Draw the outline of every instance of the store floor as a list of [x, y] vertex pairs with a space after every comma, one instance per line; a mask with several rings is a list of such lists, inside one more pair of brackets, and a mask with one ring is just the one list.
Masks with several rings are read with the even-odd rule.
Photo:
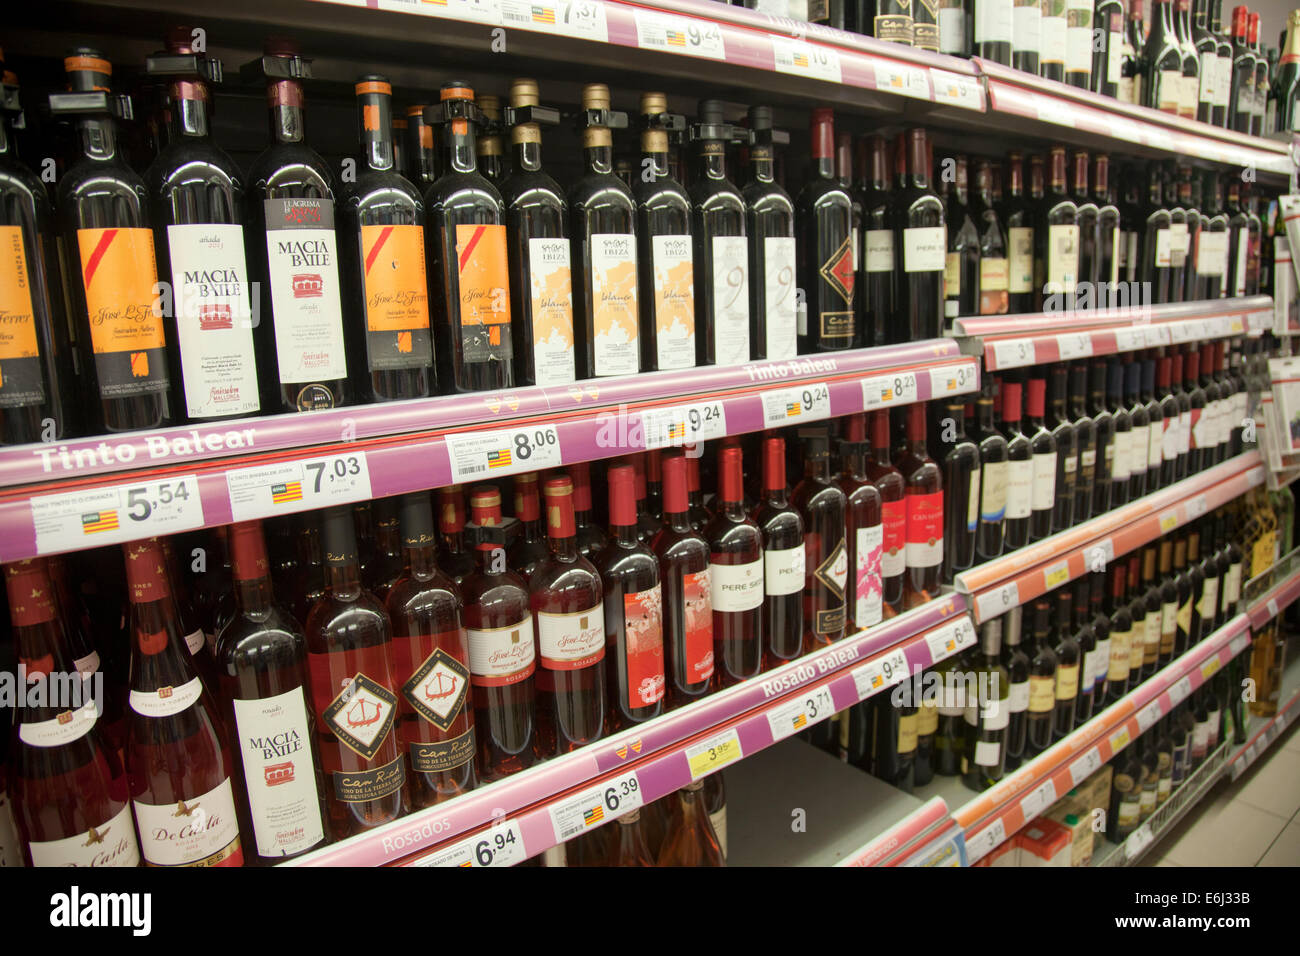
[[1295, 723], [1264, 752], [1243, 776], [1234, 782], [1225, 778], [1195, 806], [1161, 842], [1151, 848], [1142, 862], [1142, 866], [1300, 866], [1300, 734]]

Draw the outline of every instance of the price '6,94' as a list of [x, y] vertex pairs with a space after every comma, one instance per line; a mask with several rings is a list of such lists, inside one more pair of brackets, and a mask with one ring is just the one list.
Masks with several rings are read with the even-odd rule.
[[513, 848], [517, 841], [517, 837], [513, 829], [504, 829], [478, 842], [475, 847], [475, 858], [479, 865], [484, 867], [492, 865], [494, 858], [503, 851]]

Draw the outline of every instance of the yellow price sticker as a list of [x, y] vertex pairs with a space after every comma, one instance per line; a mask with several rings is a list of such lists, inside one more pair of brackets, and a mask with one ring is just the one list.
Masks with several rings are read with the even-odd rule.
[[1214, 675], [1220, 668], [1220, 659], [1216, 656], [1204, 662], [1201, 668], [1201, 672], [1203, 679], [1208, 679]]
[[1166, 533], [1174, 529], [1178, 523], [1178, 516], [1173, 511], [1160, 516], [1160, 526], [1162, 533]]
[[699, 779], [727, 765], [739, 760], [744, 756], [736, 728], [731, 728], [706, 740], [687, 748], [686, 753], [692, 779]]
[[1049, 569], [1045, 573], [1045, 586], [1049, 591], [1067, 582], [1070, 577], [1070, 573], [1068, 562], [1063, 562]]
[[1112, 753], [1117, 753], [1129, 744], [1130, 739], [1128, 730], [1126, 726], [1114, 734], [1109, 738], [1109, 742]]

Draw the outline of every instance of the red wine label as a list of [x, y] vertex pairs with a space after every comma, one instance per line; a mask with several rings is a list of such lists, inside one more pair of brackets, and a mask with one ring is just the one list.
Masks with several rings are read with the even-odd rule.
[[855, 554], [854, 624], [859, 628], [865, 628], [881, 622], [883, 591], [880, 571], [883, 540], [883, 525], [873, 525], [856, 529]]
[[463, 362], [472, 363], [507, 360], [512, 357], [507, 249], [505, 226], [480, 224], [473, 225], [457, 224], [456, 228], [456, 247], [455, 252], [459, 282], [459, 323], [461, 331]]
[[168, 225], [167, 232], [174, 309], [186, 409], [191, 418], [229, 417], [260, 410], [243, 227], [235, 224]]
[[113, 817], [76, 835], [52, 841], [32, 841], [28, 845], [34, 867], [134, 867], [140, 864], [139, 850], [131, 819], [130, 806], [125, 803]]
[[333, 794], [339, 801], [346, 803], [366, 803], [384, 798], [401, 789], [405, 782], [405, 756], [399, 752], [398, 756], [387, 764], [373, 769], [332, 773]]
[[1147, 627], [1145, 618], [1134, 621], [1134, 627], [1130, 637], [1129, 645], [1129, 667], [1131, 671], [1141, 668], [1147, 636]]
[[824, 284], [833, 294], [824, 300], [825, 304], [839, 303], [844, 308], [830, 309], [819, 313], [819, 335], [822, 339], [851, 341], [854, 333], [854, 299], [856, 268], [852, 238], [850, 233], [819, 267], [819, 274]]
[[268, 265], [279, 376], [281, 383], [322, 383], [347, 377], [344, 349], [333, 201], [329, 199], [276, 199], [264, 200]]
[[692, 240], [689, 235], [658, 235], [651, 237], [654, 277], [654, 298], [657, 362], [659, 370], [695, 367], [694, 282]]
[[[402, 694], [408, 704], [422, 718], [444, 732], [450, 728], [462, 711], [467, 695], [470, 677], [469, 669], [439, 645], [413, 672], [402, 688]], [[400, 669], [404, 656], [408, 659], [411, 639], [394, 639], [395, 659]], [[457, 631], [446, 635], [436, 635], [431, 639], [438, 644], [460, 645], [462, 638]], [[399, 644], [405, 644], [405, 656], [397, 649]], [[423, 637], [419, 643], [426, 644], [429, 639]]]
[[764, 238], [765, 338], [766, 358], [770, 360], [793, 359], [797, 352], [797, 293], [795, 287], [795, 238], [778, 236]]
[[[832, 596], [834, 606], [823, 610], [818, 610], [812, 623], [814, 632], [820, 634], [828, 634], [840, 631], [845, 627], [846, 615], [845, 595], [849, 572], [847, 551], [845, 539], [842, 535], [831, 550], [813, 572], [813, 578], [824, 586]], [[813, 543], [807, 534], [805, 540], [807, 549]], [[810, 566], [812, 561], [806, 556]]]
[[686, 682], [693, 684], [710, 678], [714, 670], [711, 585], [709, 568], [698, 572], [683, 574], [683, 592], [685, 599], [684, 619], [685, 623], [685, 658]]
[[368, 363], [371, 371], [428, 367], [433, 362], [428, 303], [428, 292], [423, 227], [418, 225], [361, 225], [361, 249], [366, 316]]
[[591, 234], [589, 243], [590, 267], [591, 336], [594, 360], [593, 375], [600, 376], [637, 374], [639, 367], [636, 240], [633, 234]]
[[907, 506], [907, 567], [932, 567], [940, 564], [943, 556], [943, 492], [936, 492], [927, 494], [908, 494], [905, 499]]
[[806, 557], [804, 548], [801, 544], [794, 547], [782, 549], [768, 549], [764, 551], [764, 591], [766, 596], [782, 596], [800, 592], [804, 589], [806, 576]]
[[438, 773], [450, 771], [469, 763], [475, 755], [475, 737], [473, 727], [464, 733], [443, 741], [429, 742], [413, 741], [408, 745], [412, 771], [419, 773]]
[[1079, 226], [1075, 225], [1048, 225], [1048, 261], [1046, 293], [1063, 293], [1070, 294], [1075, 293], [1078, 277], [1079, 239]]
[[324, 836], [316, 779], [316, 768], [312, 757], [306, 698], [302, 687], [269, 698], [232, 700], [237, 742], [241, 757], [258, 854], [264, 857], [279, 857], [302, 852], [321, 842]]
[[997, 523], [1002, 521], [1008, 510], [1008, 492], [1010, 476], [1010, 462], [985, 462], [982, 471], [981, 489], [980, 520], [989, 523]]
[[[62, 746], [73, 742], [85, 736], [95, 725], [98, 715], [95, 701], [91, 698], [79, 709], [62, 711], [56, 717], [47, 720], [18, 723], [18, 738], [30, 746], [45, 748]], [[29, 696], [33, 692], [29, 686]]]
[[532, 356], [535, 384], [542, 386], [568, 384], [575, 380], [572, 280], [569, 239], [564, 238], [529, 238], [528, 243], [530, 279], [530, 298], [532, 309]]
[[1031, 676], [1029, 680], [1030, 690], [1030, 697], [1028, 709], [1029, 713], [1040, 713], [1053, 711], [1055, 703], [1055, 689], [1056, 683], [1053, 676]]
[[164, 805], [149, 804], [137, 799], [133, 803], [143, 853], [147, 866], [239, 866], [244, 863], [230, 779], [226, 778], [216, 787], [201, 795]]
[[466, 628], [469, 650], [469, 660], [472, 683], [478, 686], [502, 686], [517, 683], [530, 677], [535, 669], [535, 647], [533, 623], [530, 615], [520, 622], [506, 627], [487, 629]]
[[17, 627], [28, 627], [55, 620], [56, 616], [53, 601], [53, 593], [46, 573], [40, 565], [28, 561], [6, 566], [6, 586], [12, 623]]
[[172, 716], [185, 710], [199, 702], [203, 690], [201, 680], [197, 676], [180, 686], [165, 686], [152, 690], [141, 690], [131, 689], [129, 695], [129, 704], [132, 710], [145, 717], [160, 718]]
[[652, 705], [663, 698], [665, 687], [662, 623], [662, 588], [657, 584], [652, 588], [623, 595], [624, 609], [628, 706], [635, 709]]
[[904, 574], [906, 567], [906, 551], [907, 511], [905, 498], [894, 501], [884, 501], [882, 508], [883, 514], [882, 523], [883, 535], [881, 565], [881, 575], [886, 578], [894, 577]]
[[379, 750], [392, 727], [396, 713], [397, 697], [386, 687], [363, 673], [357, 673], [323, 710], [322, 716], [326, 725], [342, 743], [366, 760], [371, 760]]
[[764, 595], [764, 564], [762, 558], [746, 564], [736, 565], [714, 563], [710, 564], [711, 599], [714, 612], [743, 612], [761, 607]]
[[1190, 413], [1191, 423], [1191, 436], [1190, 443], [1191, 447], [1200, 449], [1209, 447], [1208, 435], [1206, 426], [1208, 421], [1202, 409], [1192, 408]]
[[542, 666], [550, 670], [580, 670], [603, 660], [606, 638], [602, 603], [590, 609], [574, 613], [556, 613], [541, 611], [536, 613], [537, 636]]
[[29, 273], [20, 226], [0, 226], [0, 408], [39, 403], [45, 399]]

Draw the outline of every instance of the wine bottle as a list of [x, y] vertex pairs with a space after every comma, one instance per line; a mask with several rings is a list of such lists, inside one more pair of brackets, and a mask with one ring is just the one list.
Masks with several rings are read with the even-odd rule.
[[460, 81], [442, 86], [439, 106], [430, 108], [425, 118], [439, 126], [441, 176], [425, 191], [425, 201], [434, 311], [440, 315], [443, 346], [437, 352], [437, 376], [440, 389], [447, 394], [513, 387], [515, 382], [513, 356], [506, 207], [496, 186], [477, 169], [476, 141], [481, 115], [474, 105], [474, 91]]
[[1222, 128], [1228, 128], [1228, 120], [1232, 95], [1232, 83], [1234, 48], [1228, 32], [1223, 29], [1222, 8], [1224, 0], [1211, 0], [1209, 19], [1209, 30], [1216, 40], [1217, 46], [1217, 71], [1214, 83], [1215, 97], [1210, 121], [1212, 125]]
[[400, 527], [405, 569], [388, 593], [385, 606], [393, 627], [392, 657], [396, 679], [401, 680], [397, 737], [410, 762], [408, 802], [412, 808], [426, 808], [472, 789], [476, 782], [474, 770], [475, 736], [469, 695], [470, 663], [467, 639], [462, 617], [462, 599], [457, 585], [436, 565], [433, 513], [426, 493], [402, 496]]
[[664, 501], [664, 526], [653, 540], [653, 548], [659, 560], [664, 602], [664, 639], [671, 706], [679, 706], [708, 692], [715, 667], [713, 640], [713, 618], [709, 544], [691, 525], [686, 485], [686, 460], [681, 454], [663, 457]]
[[[548, 479], [545, 486], [549, 554], [538, 566], [529, 581], [529, 598], [541, 668], [537, 674], [536, 749], [541, 758], [569, 752], [607, 733], [604, 596], [602, 581], [594, 565], [578, 552], [572, 500], [572, 481], [567, 476]], [[611, 487], [620, 510], [613, 515], [618, 533], [635, 541], [635, 513], [626, 507], [631, 504], [631, 466], [611, 470]]]
[[886, 338], [892, 342], [914, 341], [942, 336], [944, 329], [944, 270], [947, 245], [943, 204], [930, 186], [931, 165], [926, 130], [912, 129], [898, 137], [896, 145], [896, 167], [899, 186], [893, 198], [894, 248], [902, 250], [903, 275], [899, 278], [893, 333]]
[[932, 756], [933, 772], [938, 776], [951, 777], [961, 775], [967, 734], [965, 715], [969, 703], [968, 696], [977, 700], [977, 686], [968, 686], [967, 672], [964, 662], [967, 655], [963, 654], [946, 659], [930, 672], [938, 681], [938, 691], [935, 712], [937, 719], [933, 737]]
[[[930, 457], [926, 449], [925, 408], [920, 403], [906, 407], [906, 441], [903, 454], [897, 464], [905, 479], [906, 531], [906, 556], [905, 603], [910, 607], [936, 597], [941, 579], [941, 568], [944, 552], [944, 488], [942, 470]], [[958, 493], [949, 491], [955, 498]]]
[[1009, 268], [1007, 237], [993, 197], [995, 187], [992, 164], [985, 160], [976, 162], [975, 189], [972, 195], [971, 210], [979, 236], [979, 254], [974, 295], [975, 309], [979, 315], [1006, 314], [1009, 306], [1008, 290]]
[[846, 437], [840, 444], [842, 467], [836, 480], [846, 497], [848, 566], [851, 570], [852, 587], [847, 602], [851, 631], [861, 631], [882, 621], [883, 609], [881, 561], [884, 541], [883, 502], [881, 491], [868, 475], [866, 463], [869, 446], [866, 440], [866, 414], [852, 416], [846, 420]]
[[763, 495], [751, 516], [761, 531], [764, 560], [764, 595], [760, 629], [764, 639], [765, 669], [801, 656], [803, 643], [802, 610], [805, 573], [804, 524], [799, 512], [791, 505], [787, 494], [784, 439], [772, 435], [763, 440]]
[[677, 806], [664, 838], [658, 861], [659, 867], [678, 866], [724, 866], [725, 862], [718, 838], [710, 821], [707, 807], [703, 798], [704, 781], [696, 780], [677, 792]]
[[968, 162], [966, 156], [956, 156], [954, 160], [954, 181], [948, 191], [945, 204], [945, 220], [948, 224], [944, 282], [946, 319], [954, 319], [959, 316], [977, 314], [980, 264], [980, 235], [972, 218], [968, 190]]
[[148, 191], [142, 178], [128, 165], [118, 141], [117, 102], [109, 91], [112, 66], [98, 51], [78, 47], [63, 60], [70, 93], [51, 96], [51, 110], [74, 118], [80, 156], [59, 178], [57, 203], [68, 265], [77, 269], [76, 278], [67, 282], [76, 337], [83, 352], [82, 370], [91, 377], [87, 390], [93, 423], [101, 431], [116, 432], [167, 425], [172, 420], [171, 385], [163, 319], [153, 312], [157, 271]]
[[1030, 698], [1026, 715], [1026, 737], [1025, 758], [1036, 757], [1052, 744], [1058, 663], [1058, 657], [1051, 644], [1052, 628], [1051, 624], [1052, 604], [1044, 599], [1035, 602], [1032, 608], [1033, 620], [1031, 641], [1026, 650], [1030, 662], [1029, 669]]
[[1092, 588], [1088, 577], [1077, 579], [1072, 589], [1073, 620], [1071, 626], [1074, 639], [1079, 647], [1080, 654], [1078, 694], [1075, 707], [1074, 726], [1080, 726], [1090, 720], [1094, 713], [1097, 696], [1099, 672], [1104, 655], [1108, 653], [1109, 645], [1103, 651], [1098, 648], [1097, 636], [1091, 617], [1090, 597]]
[[1034, 282], [1034, 212], [1025, 199], [1023, 157], [1021, 153], [1013, 151], [1008, 157], [1007, 193], [1001, 212], [1001, 217], [1006, 226], [1008, 255], [1008, 313], [1015, 314], [1032, 311], [1036, 301]]
[[1273, 97], [1276, 102], [1275, 130], [1279, 132], [1294, 132], [1300, 129], [1300, 78], [1300, 16], [1296, 15], [1298, 11], [1292, 11], [1288, 18], [1288, 22], [1277, 72], [1272, 85]]
[[235, 806], [230, 752], [216, 708], [195, 671], [183, 642], [161, 545], [155, 538], [126, 545], [128, 586], [130, 590], [132, 649], [126, 760], [131, 796], [145, 861], [153, 865], [241, 866], [244, 860]]
[[[1142, 391], [1140, 399], [1145, 405], [1148, 422], [1148, 441], [1146, 451], [1146, 490], [1149, 495], [1163, 486], [1163, 447], [1165, 423], [1163, 408], [1155, 393], [1156, 367], [1158, 363], [1154, 351], [1148, 351], [1141, 363]], [[1141, 455], [1141, 449], [1137, 449], [1136, 453]]]
[[506, 211], [512, 323], [517, 334], [512, 335], [515, 374], [521, 384], [548, 386], [569, 384], [575, 380], [573, 297], [567, 202], [559, 185], [541, 166], [541, 122], [552, 119], [551, 112], [541, 108], [538, 83], [530, 79], [517, 79], [511, 82], [509, 98], [514, 124], [510, 129], [514, 160], [511, 174], [499, 185]]
[[1124, 56], [1124, 0], [1097, 0], [1094, 12], [1094, 23], [1097, 30], [1097, 43], [1090, 34], [1088, 40], [1091, 62], [1089, 88], [1095, 93], [1124, 100], [1120, 92], [1123, 78]]
[[[1066, 44], [1064, 78], [1065, 82], [1082, 89], [1090, 89], [1093, 61], [1094, 37], [1093, 0], [1066, 0], [1065, 14], [1066, 26]], [[1098, 23], [1099, 28], [1104, 31], [1105, 27]]]
[[1075, 523], [1074, 509], [1078, 478], [1080, 452], [1072, 421], [1067, 411], [1069, 369], [1064, 363], [1057, 363], [1051, 367], [1049, 374], [1049, 397], [1048, 408], [1050, 415], [1044, 426], [1049, 428], [1056, 445], [1055, 487], [1052, 514], [1052, 527], [1054, 531], [1063, 531]]
[[1116, 421], [1106, 401], [1107, 363], [1103, 360], [1093, 361], [1089, 371], [1089, 412], [1096, 434], [1096, 467], [1094, 475], [1094, 489], [1091, 515], [1102, 515], [1111, 508], [1113, 493], [1113, 474], [1117, 453]]
[[441, 546], [438, 560], [439, 566], [459, 587], [475, 568], [475, 558], [466, 547], [464, 531], [466, 518], [463, 487], [458, 485], [451, 485], [438, 489], [438, 526]]
[[1084, 363], [1075, 363], [1068, 368], [1069, 387], [1068, 391], [1069, 405], [1067, 415], [1073, 434], [1073, 441], [1077, 462], [1071, 516], [1071, 523], [1083, 523], [1090, 518], [1096, 493], [1097, 451], [1097, 427], [1088, 413], [1085, 401], [1087, 390], [1088, 366]]
[[1008, 470], [1007, 503], [1004, 540], [1004, 549], [1010, 551], [1023, 547], [1033, 539], [1032, 524], [1035, 464], [1032, 433], [1024, 430], [1021, 425], [1023, 384], [1003, 379], [1002, 384], [1003, 418], [1006, 425], [1005, 435], [1008, 446]]
[[774, 130], [771, 107], [753, 105], [748, 112], [748, 125], [754, 140], [749, 148], [749, 179], [742, 191], [746, 212], [746, 234], [749, 242], [750, 348], [753, 359], [792, 359], [797, 353], [796, 237], [794, 205], [784, 190], [775, 180]]
[[1191, 38], [1195, 48], [1198, 64], [1198, 88], [1196, 120], [1207, 123], [1212, 122], [1214, 105], [1219, 97], [1215, 87], [1219, 78], [1218, 59], [1218, 37], [1209, 30], [1210, 0], [1195, 0], [1191, 26]]
[[886, 409], [869, 413], [869, 420], [871, 457], [865, 465], [866, 473], [881, 494], [882, 524], [882, 538], [880, 566], [882, 601], [894, 614], [902, 610], [906, 569], [906, 483], [901, 472], [890, 463], [889, 444], [889, 413]]
[[1015, 606], [997, 620], [1003, 622], [1003, 645], [1001, 661], [1007, 673], [1008, 687], [1007, 707], [1008, 720], [1005, 744], [1005, 770], [1015, 770], [1023, 759], [1027, 759], [1026, 750], [1030, 688], [1030, 658], [1021, 647], [1023, 612], [1022, 606]]
[[1042, 0], [1041, 40], [1038, 75], [1056, 81], [1065, 81], [1066, 62], [1068, 54], [1068, 21], [1067, 16], [1068, 0]]
[[1055, 681], [1055, 700], [1052, 737], [1057, 740], [1062, 739], [1075, 728], [1080, 682], [1080, 673], [1084, 657], [1082, 649], [1076, 637], [1072, 613], [1074, 598], [1069, 588], [1059, 588], [1055, 594], [1056, 627], [1052, 647], [1057, 659], [1057, 667]]
[[590, 465], [586, 462], [576, 462], [568, 467], [567, 471], [573, 483], [573, 499], [579, 551], [587, 560], [594, 560], [595, 555], [606, 547], [609, 538], [594, 520], [591, 488]]
[[1143, 0], [1129, 0], [1121, 58], [1120, 77], [1117, 98], [1122, 102], [1141, 105], [1145, 102], [1143, 84], [1144, 79], [1142, 54], [1145, 43], [1145, 33], [1143, 25]]
[[1080, 296], [1088, 296], [1079, 306], [1084, 309], [1090, 301], [1100, 307], [1106, 303], [1099, 285], [1103, 277], [1100, 271], [1101, 243], [1100, 224], [1100, 210], [1091, 193], [1088, 174], [1089, 158], [1087, 151], [1075, 150], [1070, 157], [1070, 180], [1071, 194], [1076, 205], [1079, 236], [1077, 260], [1078, 264], [1077, 281], [1084, 284], [1079, 291]]
[[940, 0], [915, 0], [912, 4], [912, 31], [913, 35], [912, 44], [917, 49], [939, 53], [938, 18], [938, 9]]
[[936, 13], [938, 32], [938, 51], [943, 54], [968, 58], [972, 55], [972, 31], [975, 17], [974, 0], [938, 0]]
[[1198, 106], [1199, 84], [1199, 62], [1190, 24], [1190, 0], [1174, 0], [1174, 15], [1175, 35], [1180, 48], [1182, 60], [1182, 84], [1178, 110], [1178, 115], [1185, 119], [1196, 119]]
[[[1142, 671], [1148, 632], [1148, 606], [1147, 595], [1142, 587], [1141, 572], [1141, 553], [1134, 553], [1129, 556], [1126, 563], [1126, 596], [1129, 606], [1129, 613], [1133, 623], [1132, 636], [1129, 644], [1128, 681], [1130, 690], [1137, 688], [1143, 680]], [[1157, 639], [1159, 623], [1157, 616], [1153, 630]]]
[[979, 463], [979, 491], [980, 495], [978, 525], [975, 537], [976, 553], [979, 558], [990, 559], [1001, 555], [1004, 547], [1011, 467], [1008, 441], [994, 428], [994, 420], [992, 390], [987, 390], [976, 402], [976, 431], [970, 436], [976, 445]]
[[862, 347], [885, 344], [890, 331], [901, 334], [900, 330], [891, 328], [896, 306], [896, 269], [893, 214], [888, 168], [888, 143], [884, 136], [874, 135], [866, 140], [866, 166], [862, 194], [863, 216], [863, 247], [860, 278], [862, 285], [859, 295], [861, 321], [857, 330], [856, 344]]
[[962, 778], [965, 785], [978, 792], [988, 789], [1001, 779], [1005, 771], [1009, 730], [1011, 689], [1009, 672], [1000, 659], [1002, 648], [1002, 619], [996, 618], [983, 624], [981, 632], [979, 654], [973, 661], [977, 692], [974, 700], [968, 699], [964, 717], [967, 728], [966, 748], [962, 758]]
[[514, 515], [519, 524], [520, 531], [507, 548], [507, 558], [512, 568], [528, 583], [538, 567], [550, 554], [541, 514], [537, 472], [514, 476]]
[[500, 98], [496, 96], [479, 92], [474, 96], [474, 103], [480, 115], [479, 132], [475, 144], [475, 150], [477, 166], [484, 176], [499, 190], [509, 174], [510, 170], [504, 153], [501, 133], [502, 125], [502, 115]]
[[1095, 273], [1097, 284], [1096, 296], [1099, 300], [1103, 289], [1108, 297], [1105, 301], [1112, 302], [1119, 296], [1121, 278], [1128, 278], [1124, 270], [1127, 251], [1123, 243], [1123, 234], [1121, 226], [1121, 213], [1114, 199], [1115, 190], [1110, 181], [1110, 161], [1107, 155], [1101, 154], [1094, 157], [1093, 172], [1093, 200], [1098, 208], [1097, 219], [1097, 262]]
[[646, 839], [646, 828], [643, 823], [640, 809], [635, 809], [617, 818], [617, 826], [606, 865], [613, 867], [653, 867], [657, 865]]
[[1012, 65], [1014, 0], [975, 0], [973, 19], [973, 54], [981, 58], [1007, 66]]
[[857, 244], [853, 221], [853, 198], [845, 187], [836, 179], [834, 117], [831, 109], [815, 109], [811, 120], [812, 161], [810, 179], [798, 195], [796, 202], [798, 285], [805, 290], [805, 312], [800, 314], [799, 351], [804, 353], [836, 350], [852, 346], [855, 337]]
[[1037, 76], [1040, 71], [1043, 38], [1042, 21], [1043, 5], [1042, 0], [1013, 0], [1012, 39], [1012, 66], [1016, 69]]
[[1175, 32], [1172, 0], [1153, 0], [1150, 32], [1142, 49], [1141, 63], [1142, 105], [1177, 115], [1182, 101], [1183, 79], [1183, 52]]
[[1232, 39], [1233, 47], [1230, 98], [1227, 119], [1227, 128], [1243, 133], [1250, 133], [1254, 108], [1254, 88], [1255, 56], [1248, 39], [1249, 27], [1249, 10], [1243, 6], [1235, 6], [1232, 12]]
[[634, 469], [634, 492], [638, 540], [648, 544], [661, 525], [661, 518], [656, 514], [652, 515], [649, 506], [649, 496], [646, 472], [646, 453], [635, 453], [628, 456]]
[[1258, 136], [1263, 135], [1268, 93], [1270, 68], [1268, 58], [1260, 47], [1260, 13], [1250, 13], [1248, 24], [1248, 41], [1255, 56], [1254, 81], [1254, 100], [1250, 128], [1251, 135]]
[[1027, 424], [1025, 433], [1029, 438], [1032, 451], [1032, 480], [1030, 530], [1030, 541], [1040, 540], [1052, 534], [1058, 487], [1058, 448], [1056, 437], [1046, 426], [1044, 416], [1046, 382], [1039, 367], [1030, 373], [1035, 376], [1028, 379]]
[[[717, 512], [702, 532], [711, 551], [709, 573], [710, 577], [715, 669], [714, 685], [720, 689], [754, 676], [761, 670], [763, 654], [762, 609], [764, 593], [764, 563], [761, 532], [755, 522], [744, 513], [740, 447], [723, 447], [719, 457], [719, 498]], [[841, 598], [838, 636], [843, 636], [843, 588], [841, 584]], [[843, 507], [839, 519], [843, 522]]]
[[1130, 474], [1126, 500], [1135, 501], [1151, 491], [1148, 483], [1148, 471], [1150, 436], [1148, 407], [1140, 396], [1140, 389], [1142, 369], [1138, 361], [1130, 361], [1122, 364], [1125, 378], [1125, 397], [1130, 423], [1128, 458]]
[[1073, 311], [1079, 273], [1080, 231], [1077, 207], [1067, 193], [1065, 148], [1056, 146], [1049, 153], [1050, 165], [1048, 187], [1039, 206], [1038, 223], [1035, 231], [1036, 253], [1035, 273], [1039, 311]]
[[941, 421], [942, 485], [947, 494], [947, 505], [943, 525], [944, 545], [941, 579], [944, 583], [951, 583], [954, 574], [974, 566], [980, 517], [980, 492], [981, 462], [978, 447], [967, 437], [964, 426], [965, 402], [951, 402], [944, 405], [945, 416]]
[[846, 591], [849, 569], [846, 545], [846, 518], [847, 500], [843, 491], [831, 480], [828, 437], [821, 431], [810, 434], [805, 440], [804, 455], [805, 475], [794, 490], [793, 505], [801, 516], [804, 527], [805, 568], [803, 633], [805, 654], [844, 637], [846, 624]]
[[405, 111], [406, 124], [405, 145], [406, 161], [403, 167], [403, 173], [423, 193], [438, 177], [438, 153], [435, 144], [435, 130], [425, 119], [426, 104], [409, 105]]

